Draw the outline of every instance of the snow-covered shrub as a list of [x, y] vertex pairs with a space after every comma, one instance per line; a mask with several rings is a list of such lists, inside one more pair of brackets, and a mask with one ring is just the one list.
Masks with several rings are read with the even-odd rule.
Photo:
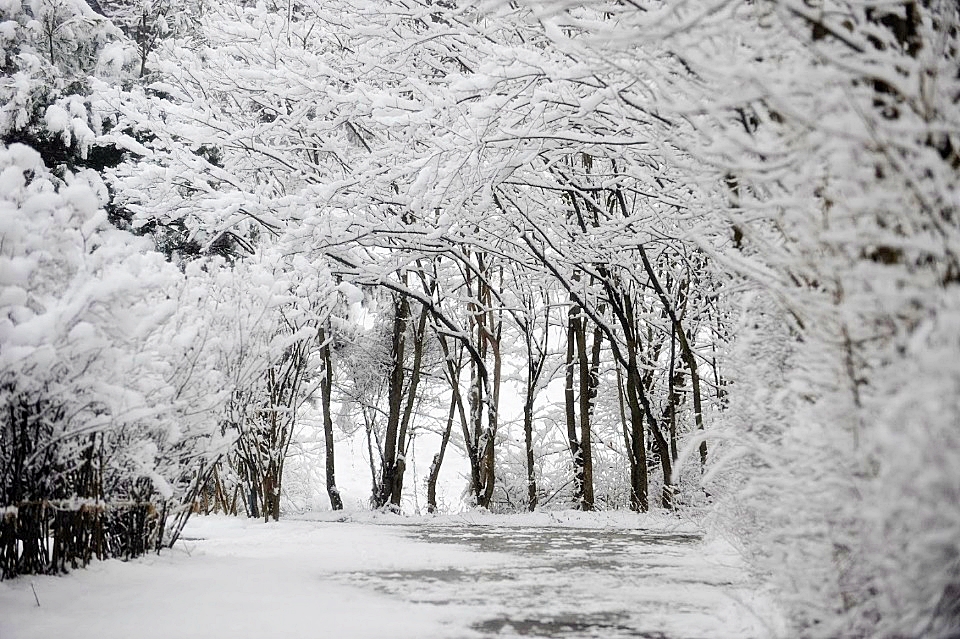
[[[64, 183], [49, 174], [36, 151], [19, 144], [0, 147], [0, 409], [5, 415], [0, 433], [0, 505], [3, 509], [4, 574], [61, 569], [100, 556], [139, 554], [160, 542], [165, 516], [178, 513], [217, 446], [217, 414], [228, 396], [213, 341], [195, 338], [204, 317], [183, 315], [192, 308], [181, 298], [191, 289], [202, 297], [203, 291], [143, 239], [111, 227], [102, 206], [103, 186], [94, 172], [68, 173]], [[52, 548], [46, 530], [54, 528]]]

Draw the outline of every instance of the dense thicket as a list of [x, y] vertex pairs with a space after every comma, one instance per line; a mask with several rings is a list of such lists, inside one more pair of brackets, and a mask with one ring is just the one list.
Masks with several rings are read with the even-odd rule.
[[451, 443], [470, 467], [466, 503], [505, 511], [565, 503], [585, 509], [709, 506], [726, 528], [737, 532], [755, 566], [786, 582], [784, 601], [797, 632], [811, 636], [948, 637], [960, 629], [960, 418], [958, 212], [958, 18], [956, 5], [934, 2], [754, 2], [489, 4], [375, 1], [98, 3], [95, 11], [79, 0], [1, 3], [3, 56], [0, 365], [0, 489], [2, 574], [55, 570], [99, 556], [136, 554], [171, 540], [193, 508], [279, 518], [288, 454], [307, 413], [322, 432], [326, 486], [332, 507], [342, 507], [333, 464], [336, 427], [366, 437], [373, 507], [401, 510], [411, 489], [406, 467], [416, 433], [434, 431], [439, 447], [427, 476], [428, 511], [437, 509], [437, 482]]

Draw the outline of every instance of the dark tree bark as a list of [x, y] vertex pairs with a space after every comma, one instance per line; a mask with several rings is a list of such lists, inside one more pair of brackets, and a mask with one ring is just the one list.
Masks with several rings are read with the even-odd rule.
[[595, 506], [594, 483], [593, 475], [592, 436], [591, 430], [593, 421], [593, 417], [599, 386], [599, 369], [603, 338], [603, 332], [599, 327], [595, 327], [593, 334], [593, 342], [591, 348], [589, 369], [583, 368], [586, 358], [586, 343], [582, 347], [583, 353], [581, 357], [581, 392], [586, 399], [581, 398], [581, 448], [583, 459], [583, 498], [581, 502], [581, 510], [593, 510]]
[[424, 342], [425, 332], [428, 315], [428, 310], [425, 306], [421, 311], [413, 337], [414, 355], [406, 390], [407, 395], [397, 439], [397, 447], [398, 455], [390, 502], [394, 506], [399, 508], [402, 494], [403, 481], [406, 464], [407, 435], [416, 403], [418, 389], [421, 378], [421, 373], [424, 350]]
[[334, 374], [329, 339], [322, 327], [317, 335], [321, 346], [320, 353], [324, 369], [320, 386], [321, 394], [321, 407], [324, 429], [325, 455], [326, 487], [332, 510], [342, 510], [343, 506], [342, 499], [336, 484], [333, 422], [331, 408], [331, 401], [333, 378]]
[[[491, 504], [495, 486], [495, 442], [498, 424], [499, 395], [501, 379], [501, 365], [500, 342], [502, 326], [502, 319], [494, 309], [492, 290], [487, 279], [490, 274], [483, 254], [477, 254], [476, 274], [469, 270], [466, 275], [466, 290], [471, 301], [467, 305], [470, 333], [474, 345], [471, 350], [471, 382], [468, 400], [470, 410], [471, 438], [473, 447], [478, 457], [478, 473], [474, 478], [473, 492], [478, 506], [488, 509]], [[493, 358], [492, 380], [488, 374], [487, 360]]]
[[409, 316], [409, 303], [403, 295], [394, 295], [394, 318], [391, 345], [391, 371], [388, 388], [388, 408], [387, 423], [384, 439], [383, 457], [379, 489], [375, 501], [375, 507], [380, 508], [391, 502], [395, 486], [395, 478], [398, 471], [398, 451], [397, 447], [401, 418], [401, 411], [404, 395], [404, 364], [406, 340], [406, 323]]
[[459, 384], [461, 362], [458, 358], [456, 365], [452, 359], [449, 345], [446, 338], [435, 327], [435, 331], [443, 354], [446, 367], [446, 375], [451, 387], [452, 399], [457, 409], [461, 425], [463, 438], [467, 456], [471, 469], [471, 489], [476, 495], [476, 487], [480, 485], [480, 459], [471, 432], [471, 420], [467, 416]]
[[567, 434], [573, 468], [573, 500], [579, 504], [583, 497], [584, 475], [584, 460], [579, 437], [577, 431], [577, 408], [575, 382], [577, 362], [576, 355], [576, 347], [583, 327], [580, 321], [580, 308], [573, 303], [568, 312], [567, 334], [566, 339], [565, 382], [564, 391]]
[[[521, 325], [525, 340], [527, 357], [527, 374], [524, 405], [523, 409], [524, 431], [524, 443], [526, 462], [528, 497], [527, 507], [530, 512], [535, 511], [538, 504], [538, 490], [535, 471], [535, 461], [533, 437], [534, 405], [540, 378], [546, 361], [546, 347], [549, 341], [549, 316], [543, 327], [544, 331], [542, 345], [535, 349], [533, 330], [531, 323], [533, 316], [533, 300], [529, 299], [527, 319]], [[536, 349], [538, 354], [533, 354]]]

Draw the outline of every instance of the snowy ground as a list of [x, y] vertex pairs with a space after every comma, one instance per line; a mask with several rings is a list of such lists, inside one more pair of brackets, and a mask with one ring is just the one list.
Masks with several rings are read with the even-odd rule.
[[326, 513], [307, 519], [268, 524], [243, 519], [195, 518], [174, 550], [130, 562], [101, 562], [62, 578], [36, 577], [0, 582], [0, 639], [281, 638], [465, 639], [483, 637], [639, 637], [651, 639], [765, 639], [780, 635], [776, 614], [747, 578], [733, 548], [719, 540], [704, 542], [696, 528], [668, 517], [566, 513], [502, 516], [470, 514], [422, 520], [360, 513], [345, 516]]

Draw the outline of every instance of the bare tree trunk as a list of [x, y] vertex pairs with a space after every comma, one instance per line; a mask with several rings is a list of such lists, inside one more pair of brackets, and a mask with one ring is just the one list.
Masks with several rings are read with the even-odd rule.
[[474, 498], [477, 506], [482, 506], [483, 495], [485, 443], [482, 434], [483, 403], [484, 389], [477, 371], [477, 367], [471, 362], [471, 383], [469, 391], [468, 400], [470, 415], [470, 431], [471, 443], [477, 457], [476, 475], [472, 476]]
[[[498, 413], [501, 373], [500, 334], [502, 323], [493, 310], [493, 298], [490, 287], [483, 277], [477, 277], [475, 297], [473, 291], [473, 278], [468, 274], [466, 279], [468, 295], [477, 301], [468, 303], [470, 331], [475, 346], [471, 351], [471, 386], [469, 398], [472, 432], [471, 438], [478, 457], [478, 474], [472, 478], [476, 505], [487, 509], [492, 501], [495, 485], [495, 443], [498, 421]], [[482, 254], [477, 256], [477, 273], [488, 275]], [[487, 377], [486, 360], [491, 353], [494, 359], [492, 380]], [[484, 413], [487, 421], [484, 426]]]
[[374, 505], [379, 508], [391, 503], [395, 484], [395, 477], [398, 471], [398, 452], [397, 448], [401, 417], [401, 408], [403, 403], [404, 377], [404, 365], [406, 333], [406, 321], [409, 316], [409, 305], [405, 297], [397, 294], [394, 298], [394, 321], [391, 348], [392, 366], [388, 392], [388, 409], [387, 424], [384, 439], [384, 453], [379, 490]]
[[414, 336], [414, 355], [407, 387], [407, 396], [399, 431], [397, 444], [398, 456], [393, 482], [391, 504], [399, 508], [402, 494], [403, 480], [406, 464], [406, 453], [407, 435], [413, 414], [420, 380], [424, 347], [424, 340], [428, 311], [427, 307], [423, 307], [420, 314]]
[[671, 332], [671, 341], [670, 364], [668, 375], [669, 384], [668, 391], [668, 428], [670, 440], [670, 453], [672, 461], [676, 462], [678, 458], [676, 422], [676, 411], [677, 399], [676, 385], [682, 385], [682, 374], [678, 377], [675, 370], [676, 340], [676, 327], [673, 326]]
[[[452, 360], [449, 346], [444, 335], [435, 329], [436, 336], [443, 352], [447, 379], [451, 386], [452, 400], [456, 405], [460, 420], [464, 444], [471, 469], [471, 492], [476, 495], [477, 488], [480, 484], [480, 465], [476, 446], [472, 438], [470, 426], [472, 422], [467, 415], [459, 385], [460, 371], [462, 364], [462, 359], [459, 355], [456, 363]], [[471, 358], [471, 367], [474, 362]], [[462, 344], [460, 353], [462, 356]], [[471, 394], [473, 387], [471, 382]]]
[[[376, 506], [379, 494], [379, 484], [375, 458], [373, 454], [374, 450], [373, 441], [375, 437], [375, 413], [371, 407], [361, 406], [362, 413], [363, 413], [368, 453], [368, 459], [371, 476], [371, 503]], [[378, 439], [376, 450], [380, 457], [381, 468], [383, 465], [383, 457], [381, 448]]]
[[534, 296], [532, 292], [528, 295], [521, 295], [525, 313], [525, 318], [516, 320], [523, 334], [526, 350], [527, 375], [523, 411], [524, 436], [527, 482], [527, 509], [531, 512], [536, 510], [538, 503], [538, 488], [536, 478], [533, 436], [534, 407], [540, 380], [547, 357], [547, 350], [550, 338], [549, 331], [550, 309], [548, 296], [542, 292], [544, 305], [544, 321], [540, 340], [535, 340], [534, 331], [534, 324], [537, 313]]
[[616, 367], [616, 373], [618, 392], [618, 404], [622, 433], [630, 469], [629, 475], [631, 490], [631, 508], [635, 509], [633, 503], [633, 495], [635, 492], [635, 484], [634, 479], [638, 473], [637, 460], [634, 454], [632, 436], [632, 430], [627, 418], [626, 399], [626, 389], [623, 382], [623, 378], [620, 367]]
[[484, 293], [482, 299], [484, 306], [487, 310], [487, 321], [483, 327], [485, 334], [484, 338], [493, 356], [493, 376], [491, 392], [486, 406], [487, 412], [487, 427], [485, 432], [484, 463], [482, 467], [484, 483], [483, 500], [483, 507], [489, 508], [494, 492], [496, 479], [495, 470], [495, 446], [498, 427], [499, 409], [499, 402], [502, 374], [501, 340], [502, 334], [502, 317], [494, 311], [493, 295], [489, 285], [484, 280], [481, 284], [481, 289]]
[[644, 513], [649, 509], [648, 494], [648, 477], [646, 457], [644, 416], [639, 400], [643, 391], [637, 364], [637, 346], [635, 340], [628, 338], [627, 347], [629, 362], [627, 372], [626, 397], [629, 410], [631, 428], [630, 437], [631, 453], [635, 462], [631, 478], [631, 508]]
[[537, 379], [539, 375], [537, 364], [533, 361], [532, 344], [532, 337], [527, 330], [525, 337], [527, 342], [528, 362], [526, 393], [523, 410], [524, 428], [524, 441], [526, 461], [528, 496], [528, 511], [532, 512], [536, 510], [538, 499], [538, 492], [534, 464], [533, 433], [533, 416]]
[[333, 422], [331, 411], [331, 401], [333, 377], [333, 369], [329, 343], [322, 327], [317, 335], [322, 347], [320, 352], [324, 368], [320, 386], [321, 394], [321, 409], [324, 427], [325, 455], [326, 487], [332, 510], [342, 510], [343, 506], [342, 499], [336, 485]]
[[584, 462], [580, 439], [577, 433], [576, 404], [576, 391], [574, 385], [577, 364], [576, 349], [578, 342], [582, 343], [582, 335], [583, 327], [580, 318], [580, 308], [572, 303], [568, 315], [565, 372], [565, 411], [568, 440], [573, 468], [573, 483], [574, 487], [573, 500], [578, 503], [582, 501], [584, 476], [583, 470]]
[[[638, 246], [642, 262], [652, 285], [671, 321], [678, 339], [682, 356], [690, 374], [694, 409], [695, 428], [699, 431], [704, 431], [702, 404], [699, 377], [696, 358], [679, 318], [659, 281], [653, 268], [642, 246]], [[701, 441], [699, 448], [701, 471], [705, 468], [707, 460], [707, 446], [706, 441]], [[621, 205], [626, 213], [626, 206], [622, 194], [618, 191], [618, 198], [622, 201]]]
[[[595, 509], [595, 502], [592, 457], [592, 420], [599, 384], [599, 370], [603, 333], [599, 327], [595, 327], [593, 334], [593, 341], [589, 368], [581, 368], [581, 451], [583, 459], [583, 497], [581, 503], [581, 509], [586, 511]], [[584, 340], [581, 357], [581, 367], [586, 363], [586, 345]]]
[[586, 320], [581, 317], [576, 333], [577, 358], [579, 373], [580, 444], [579, 448], [580, 458], [580, 501], [579, 506], [581, 510], [589, 511], [593, 509], [594, 501], [592, 474], [592, 457], [590, 432], [591, 428], [591, 407], [590, 368], [587, 350], [586, 327]]
[[442, 438], [439, 452], [434, 455], [428, 474], [427, 483], [427, 505], [428, 513], [435, 513], [437, 509], [436, 492], [436, 486], [441, 466], [450, 437], [454, 420], [457, 410], [457, 399], [452, 396], [446, 426]]

